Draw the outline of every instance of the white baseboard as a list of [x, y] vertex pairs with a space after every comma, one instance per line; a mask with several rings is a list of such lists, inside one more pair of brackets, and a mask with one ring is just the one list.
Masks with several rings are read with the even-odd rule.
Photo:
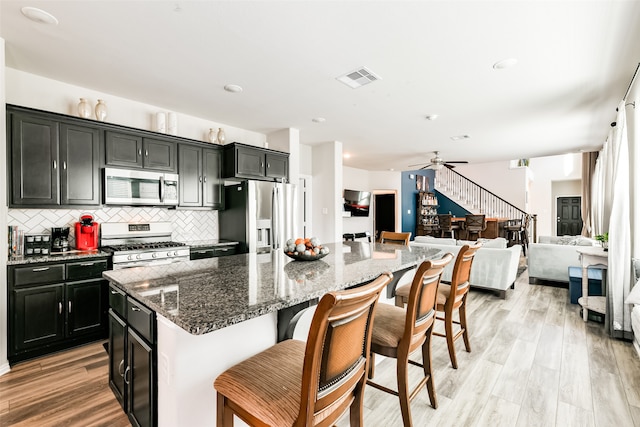
[[10, 366], [8, 362], [8, 361], [5, 360], [0, 366], [0, 376], [1, 376], [9, 372], [10, 372]]

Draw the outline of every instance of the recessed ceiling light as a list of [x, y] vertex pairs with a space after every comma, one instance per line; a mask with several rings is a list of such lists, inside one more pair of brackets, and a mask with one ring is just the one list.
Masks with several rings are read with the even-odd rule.
[[56, 25], [58, 24], [58, 19], [51, 14], [43, 10], [33, 7], [23, 7], [21, 10], [22, 14], [29, 19], [35, 22], [47, 24], [51, 24]]
[[343, 158], [348, 159], [352, 156], [348, 153], [343, 153]]
[[497, 70], [502, 69], [510, 68], [516, 65], [518, 61], [516, 58], [508, 58], [497, 62], [493, 64], [493, 68]]
[[243, 89], [241, 86], [233, 84], [228, 84], [224, 86], [224, 90], [228, 92], [235, 93], [239, 93], [243, 91]]
[[327, 120], [323, 117], [316, 117], [312, 119], [313, 122], [318, 123], [322, 123], [326, 121]]
[[470, 139], [470, 136], [465, 134], [466, 135], [463, 135], [451, 136], [450, 139], [457, 141], [461, 140]]
[[439, 116], [438, 114], [429, 114], [431, 115], [427, 115], [425, 118], [430, 121], [436, 120]]

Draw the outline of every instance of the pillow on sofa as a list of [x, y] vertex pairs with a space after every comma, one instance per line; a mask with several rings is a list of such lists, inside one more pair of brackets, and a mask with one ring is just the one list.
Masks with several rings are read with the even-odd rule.
[[435, 244], [450, 245], [455, 246], [456, 244], [456, 240], [451, 238], [438, 238], [430, 236], [416, 236], [414, 240], [414, 242], [419, 243], [428, 243]]
[[539, 240], [539, 243], [548, 243], [560, 245], [581, 246], [594, 246], [594, 240], [581, 236], [552, 236], [544, 240], [542, 235]]
[[640, 305], [640, 280], [638, 280], [625, 300], [626, 305], [627, 304], [635, 304]]
[[507, 248], [507, 239], [499, 237], [492, 239], [484, 238], [480, 238], [476, 241], [458, 240], [456, 244], [457, 246], [481, 244], [483, 248], [498, 248], [503, 249]]

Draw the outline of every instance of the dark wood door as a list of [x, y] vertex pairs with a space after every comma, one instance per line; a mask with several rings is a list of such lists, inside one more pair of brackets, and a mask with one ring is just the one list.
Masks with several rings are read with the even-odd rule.
[[374, 216], [375, 238], [377, 242], [382, 231], [395, 231], [396, 215], [395, 207], [396, 203], [395, 194], [376, 194], [374, 201]]
[[266, 177], [273, 178], [279, 180], [288, 180], [288, 155], [284, 155], [273, 153], [266, 153]]
[[85, 334], [96, 333], [106, 330], [105, 318], [104, 315], [105, 311], [107, 282], [103, 280], [88, 281], [68, 283], [66, 286], [67, 305], [66, 309], [67, 313], [67, 336], [72, 337]]
[[176, 144], [171, 141], [165, 141], [154, 139], [144, 138], [143, 143], [143, 164], [144, 168], [172, 172], [176, 172]]
[[58, 155], [58, 135], [59, 127], [56, 121], [20, 114], [12, 114], [11, 164], [12, 171], [11, 192], [11, 206], [37, 205], [54, 205], [59, 204]]
[[14, 305], [12, 325], [14, 341], [13, 350], [17, 352], [27, 349], [43, 346], [50, 343], [62, 340], [64, 336], [64, 284], [55, 284], [13, 290]]
[[107, 131], [105, 136], [106, 140], [105, 145], [105, 161], [107, 165], [115, 166], [139, 168], [143, 168], [142, 143], [142, 137], [118, 132]]
[[221, 150], [215, 149], [203, 149], [202, 159], [203, 163], [202, 169], [203, 173], [203, 206], [212, 207], [218, 209], [224, 209], [224, 196], [222, 176], [222, 154]]
[[185, 144], [179, 146], [179, 194], [179, 206], [202, 206], [202, 148], [197, 147]]
[[60, 127], [60, 155], [61, 167], [60, 171], [61, 205], [100, 205], [99, 193], [100, 183], [100, 157], [99, 153], [100, 141], [100, 133], [98, 129], [62, 123]]
[[576, 196], [574, 197], [558, 197], [557, 202], [557, 236], [567, 235], [571, 235], [573, 236], [581, 234], [583, 224], [581, 214], [581, 196]]
[[109, 310], [109, 342], [108, 346], [109, 354], [109, 384], [121, 406], [127, 412], [126, 401], [126, 385], [124, 380], [124, 376], [127, 362], [126, 353], [127, 346], [126, 342], [127, 336], [127, 327], [125, 322], [111, 310]]
[[242, 177], [252, 177], [263, 178], [265, 175], [265, 154], [263, 151], [244, 147], [238, 147], [236, 154], [236, 175]]
[[152, 348], [129, 327], [128, 332], [127, 358], [128, 357], [127, 371], [124, 376], [129, 380], [128, 397], [128, 406], [129, 418], [133, 426], [139, 426], [143, 427], [155, 425], [155, 412], [153, 403], [155, 398], [155, 382], [153, 354]]

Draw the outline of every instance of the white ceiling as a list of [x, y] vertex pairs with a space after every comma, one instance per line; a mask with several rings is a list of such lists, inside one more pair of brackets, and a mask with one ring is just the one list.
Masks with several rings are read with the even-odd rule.
[[[340, 141], [351, 156], [344, 165], [370, 170], [407, 170], [409, 165], [428, 161], [436, 149], [445, 160], [468, 160], [472, 163], [560, 154], [601, 147], [640, 58], [640, 1], [397, 1], [55, 1], [1, 0], [0, 36], [5, 39], [6, 66], [237, 127], [265, 133], [287, 127], [299, 128], [302, 144]], [[374, 71], [382, 80], [352, 90], [335, 78], [362, 65]], [[42, 8], [57, 17], [59, 25], [43, 25], [28, 20], [19, 13], [23, 5]], [[493, 63], [509, 57], [519, 59], [514, 68], [493, 70]], [[241, 85], [245, 90], [237, 95], [223, 91], [223, 86], [229, 83]], [[470, 134], [469, 140], [453, 141], [451, 136]], [[440, 115], [434, 122], [424, 119], [428, 114]], [[312, 123], [314, 117], [325, 117], [325, 123]]]

